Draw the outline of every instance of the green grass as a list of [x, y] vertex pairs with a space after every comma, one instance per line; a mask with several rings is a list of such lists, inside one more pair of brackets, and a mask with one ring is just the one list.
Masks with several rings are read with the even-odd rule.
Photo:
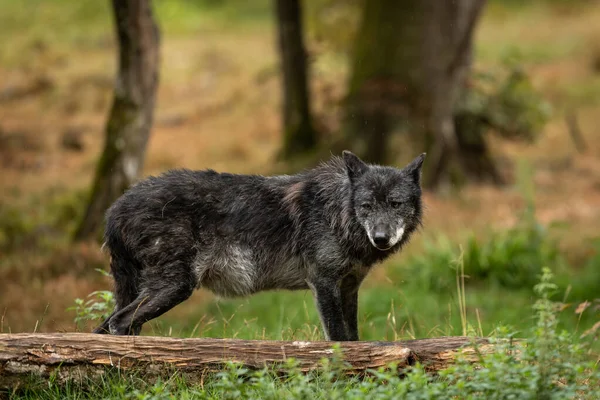
[[24, 198], [17, 193], [13, 194], [7, 194], [5, 198], [0, 200], [0, 251], [8, 255], [15, 254], [22, 251], [24, 247], [33, 246], [40, 250], [44, 249], [49, 250], [68, 243], [69, 236], [75, 227], [76, 222], [81, 218], [83, 210], [82, 206], [86, 200], [87, 190], [70, 191], [60, 187], [54, 187], [41, 194]]
[[582, 44], [576, 36], [567, 36], [551, 45], [536, 43], [519, 43], [509, 39], [497, 43], [483, 42], [476, 43], [475, 52], [477, 59], [483, 61], [492, 61], [498, 63], [507, 57], [518, 57], [525, 62], [526, 66], [549, 63], [564, 59], [581, 52], [584, 48]]
[[[26, 55], [32, 55], [42, 49], [52, 49], [55, 54], [67, 56], [72, 49], [89, 50], [104, 47], [113, 43], [114, 33], [113, 19], [110, 1], [86, 0], [71, 1], [67, 0], [26, 0], [20, 1], [0, 0], [0, 62], [8, 66], [18, 65], [28, 62]], [[270, 29], [272, 25], [272, 17], [271, 2], [264, 0], [246, 2], [239, 0], [222, 1], [218, 0], [153, 0], [153, 11], [164, 37], [190, 36], [204, 31], [235, 32], [251, 29]]]
[[594, 106], [600, 104], [600, 76], [596, 75], [568, 85], [557, 85], [557, 91], [564, 93], [564, 104], [572, 108], [588, 106]]
[[[266, 292], [241, 300], [218, 300], [192, 306], [186, 305], [187, 314], [184, 319], [169, 314], [151, 323], [144, 330], [145, 334], [206, 337], [234, 337], [242, 339], [258, 338], [276, 340], [305, 340], [322, 339], [317, 313], [310, 292]], [[447, 274], [446, 289], [432, 290], [408, 281], [391, 284], [374, 283], [361, 290], [359, 302], [359, 326], [361, 337], [366, 340], [394, 340], [445, 335], [459, 335], [464, 333], [464, 329], [455, 277]], [[510, 325], [525, 330], [534, 324], [534, 314], [529, 305], [535, 296], [530, 288], [508, 289], [486, 281], [475, 285], [467, 285], [465, 290], [466, 314], [469, 323], [481, 335], [489, 335], [498, 324]], [[586, 299], [580, 298], [558, 315], [561, 326], [577, 329], [580, 333], [589, 328], [600, 319], [598, 313], [590, 309], [580, 316], [574, 313], [575, 306]], [[580, 291], [587, 295], [592, 289], [576, 287], [570, 291]], [[564, 289], [556, 298], [562, 300], [565, 293]], [[592, 283], [597, 290], [597, 281]]]
[[[531, 301], [534, 320], [530, 327], [517, 334], [508, 327], [499, 326], [490, 338], [497, 345], [495, 353], [478, 356], [477, 367], [459, 355], [456, 363], [435, 376], [427, 375], [419, 364], [402, 371], [392, 364], [388, 368], [368, 371], [366, 376], [347, 376], [343, 373], [346, 367], [340, 353], [336, 351], [331, 359], [323, 361], [320, 370], [306, 374], [300, 373], [294, 359], [288, 359], [283, 374], [268, 368], [252, 371], [232, 363], [221, 372], [207, 375], [200, 383], [175, 374], [164, 380], [152, 381], [135, 372], [118, 374], [113, 370], [95, 380], [87, 380], [81, 383], [68, 382], [66, 385], [52, 379], [46, 382], [33, 381], [10, 394], [15, 398], [40, 399], [103, 398], [136, 399], [235, 399], [240, 398], [263, 399], [360, 399], [365, 398], [388, 399], [559, 399], [570, 398], [595, 399], [600, 388], [600, 377], [598, 366], [590, 358], [587, 345], [579, 342], [574, 334], [561, 329], [558, 321], [557, 304], [550, 299], [557, 288], [548, 269], [544, 269], [539, 283], [534, 286], [535, 298]], [[520, 337], [522, 341], [515, 343], [510, 339]]]
[[[233, 337], [244, 339], [262, 338], [271, 340], [322, 339], [318, 318], [310, 292], [290, 293], [260, 293], [244, 300], [225, 300], [209, 303], [189, 313], [184, 321], [176, 317], [165, 316], [145, 329], [145, 334], [165, 335], [170, 333], [174, 336]], [[453, 335], [462, 334], [462, 329], [458, 297], [455, 291], [444, 293], [429, 292], [414, 286], [405, 287], [399, 286], [378, 287], [361, 289], [359, 319], [361, 339], [370, 340], [393, 340], [442, 335]], [[506, 296], [506, 291], [498, 288], [478, 288], [466, 291], [467, 304], [474, 306], [469, 309], [468, 317], [474, 326], [478, 326], [477, 312], [482, 320], [482, 334], [489, 334], [498, 322], [526, 327], [533, 323], [533, 312], [522, 307], [533, 297], [530, 291], [512, 291], [505, 302], [500, 300]]]

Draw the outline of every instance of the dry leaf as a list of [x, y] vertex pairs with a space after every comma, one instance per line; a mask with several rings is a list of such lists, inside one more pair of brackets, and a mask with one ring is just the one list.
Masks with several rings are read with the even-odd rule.
[[591, 334], [594, 334], [599, 328], [600, 330], [600, 321], [596, 322], [591, 328], [585, 331], [581, 336], [581, 338], [585, 337]]
[[568, 308], [573, 304], [569, 303], [560, 303], [558, 304], [557, 305], [558, 311], [561, 312]]
[[584, 312], [591, 304], [590, 302], [586, 301], [578, 305], [575, 311], [576, 314], [580, 314]]

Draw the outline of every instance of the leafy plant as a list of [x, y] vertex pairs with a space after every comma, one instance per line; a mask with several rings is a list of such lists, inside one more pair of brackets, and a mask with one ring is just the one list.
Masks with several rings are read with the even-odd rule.
[[[113, 294], [111, 291], [103, 290], [101, 291], [94, 291], [87, 296], [88, 300], [77, 298], [74, 300], [75, 306], [67, 308], [67, 311], [74, 311], [76, 315], [73, 321], [77, 324], [106, 319], [110, 314], [114, 308], [115, 302]], [[105, 276], [110, 276], [106, 271], [99, 269], [95, 269], [97, 271]]]
[[553, 275], [548, 268], [544, 268], [540, 282], [534, 288], [538, 298], [534, 305], [537, 317], [537, 323], [527, 337], [518, 342], [514, 340], [516, 335], [507, 328], [498, 328], [494, 340], [497, 350], [492, 354], [481, 357], [476, 366], [461, 358], [456, 365], [439, 374], [448, 382], [448, 397], [499, 399], [517, 398], [528, 399], [594, 398], [592, 394], [586, 394], [591, 386], [597, 386], [600, 382], [597, 366], [587, 358], [585, 347], [577, 342], [574, 334], [558, 330], [558, 304], [550, 300], [558, 286], [552, 282]]
[[552, 110], [550, 105], [533, 86], [529, 77], [522, 65], [520, 57], [515, 54], [509, 54], [504, 59], [499, 69], [473, 72], [466, 89], [458, 104], [457, 113], [463, 121], [470, 121], [470, 125], [463, 127], [469, 132], [462, 132], [462, 137], [468, 137], [468, 133], [474, 134], [483, 133], [484, 129], [490, 129], [502, 137], [513, 140], [518, 139], [530, 142], [535, 140], [543, 127], [551, 116]]
[[28, 214], [20, 210], [13, 206], [5, 205], [0, 204], [0, 251], [11, 251], [23, 244], [31, 234], [33, 230], [33, 225], [31, 219]]
[[551, 235], [550, 228], [540, 223], [535, 216], [534, 190], [530, 170], [525, 163], [519, 169], [519, 184], [525, 206], [518, 216], [518, 224], [503, 230], [488, 231], [483, 240], [473, 232], [468, 235], [462, 246], [446, 237], [440, 236], [434, 241], [425, 242], [423, 251], [418, 255], [412, 256], [407, 263], [408, 273], [401, 271], [396, 272], [424, 289], [435, 290], [449, 290], [454, 284], [454, 273], [452, 266], [462, 251], [462, 260], [467, 284], [488, 283], [511, 289], [531, 288], [535, 285], [542, 270], [546, 266], [561, 273], [567, 270], [566, 263], [559, 250], [559, 243]]
[[[504, 287], [514, 289], [531, 287], [535, 284], [543, 266], [561, 267], [564, 261], [560, 255], [557, 244], [550, 236], [547, 228], [534, 221], [526, 221], [506, 230], [490, 232], [486, 240], [481, 240], [474, 234], [469, 235], [463, 248], [464, 271], [467, 277], [467, 284], [476, 284], [482, 282], [487, 282]], [[436, 241], [429, 241], [424, 244], [424, 251], [410, 258], [407, 262], [408, 273], [404, 269], [392, 272], [421, 287], [425, 290], [449, 290], [454, 284], [453, 260], [457, 259], [460, 249], [458, 245], [445, 237], [438, 237]]]

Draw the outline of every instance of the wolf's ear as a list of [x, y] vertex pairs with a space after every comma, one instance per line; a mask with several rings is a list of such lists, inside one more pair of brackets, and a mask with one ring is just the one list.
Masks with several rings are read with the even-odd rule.
[[349, 176], [351, 180], [356, 178], [360, 176], [365, 173], [368, 169], [367, 164], [363, 162], [360, 158], [353, 153], [345, 149], [342, 154]]
[[422, 166], [426, 156], [426, 153], [422, 153], [407, 165], [404, 169], [409, 175], [413, 177], [413, 178], [416, 183], [420, 183]]

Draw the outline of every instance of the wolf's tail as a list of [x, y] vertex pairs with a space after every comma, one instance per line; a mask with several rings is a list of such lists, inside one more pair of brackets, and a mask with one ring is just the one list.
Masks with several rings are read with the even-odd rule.
[[115, 309], [106, 319], [101, 325], [94, 329], [93, 333], [107, 334], [110, 333], [109, 324], [110, 320], [117, 312], [131, 303], [139, 296], [140, 277], [140, 264], [132, 257], [121, 241], [115, 242], [111, 241], [107, 242], [110, 252], [111, 260], [110, 264], [111, 268], [111, 272], [114, 280], [114, 287]]

